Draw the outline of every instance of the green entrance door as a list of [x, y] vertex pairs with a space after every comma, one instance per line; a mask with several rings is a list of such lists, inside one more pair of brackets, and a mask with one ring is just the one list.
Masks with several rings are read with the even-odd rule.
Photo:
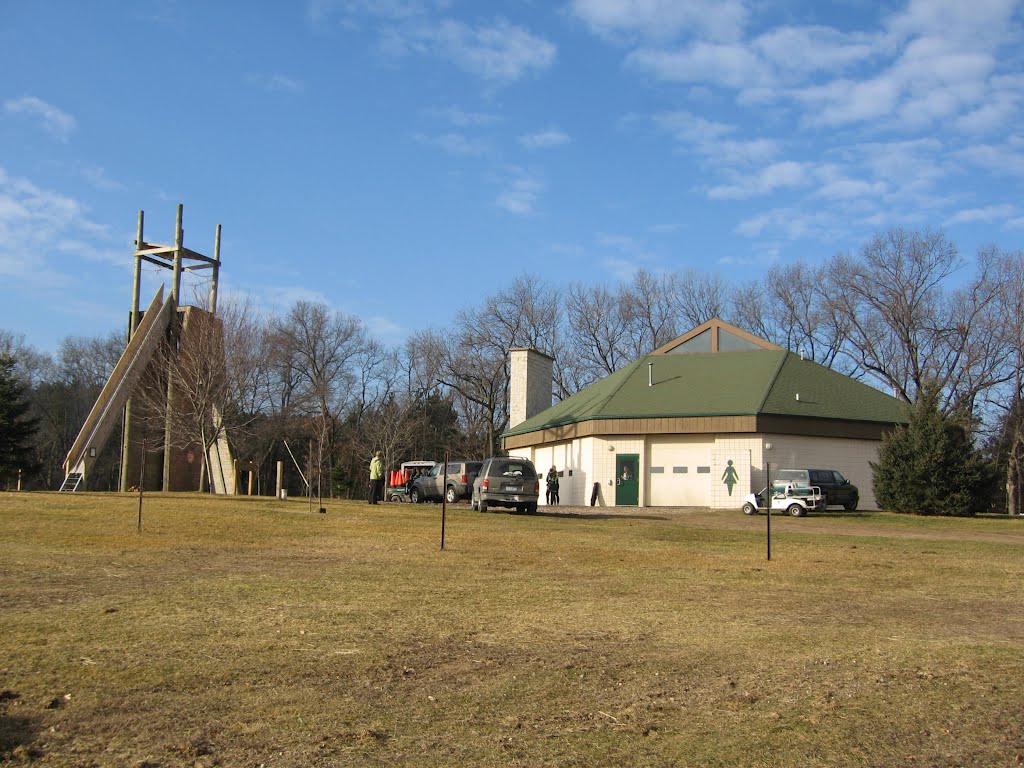
[[618, 454], [616, 458], [616, 485], [615, 502], [616, 506], [637, 506], [639, 495], [639, 454]]

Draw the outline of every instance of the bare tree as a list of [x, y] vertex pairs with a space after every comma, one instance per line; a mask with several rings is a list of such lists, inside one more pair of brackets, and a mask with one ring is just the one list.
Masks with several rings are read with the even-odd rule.
[[428, 390], [439, 385], [452, 393], [468, 430], [473, 431], [482, 430], [484, 437], [483, 444], [477, 447], [477, 452], [488, 456], [497, 449], [497, 434], [508, 420], [507, 387], [508, 383], [507, 360], [507, 346], [496, 342], [482, 325], [483, 317], [478, 313], [462, 311], [457, 314], [455, 331], [446, 332], [426, 331], [415, 334], [410, 342], [422, 371], [421, 377]]
[[[840, 354], [846, 338], [846, 323], [829, 298], [829, 288], [826, 282], [827, 268], [813, 268], [802, 262], [772, 267], [763, 281], [749, 283], [737, 289], [732, 296], [732, 312], [739, 326], [786, 349], [797, 352], [828, 367], [839, 368], [842, 362]], [[847, 372], [852, 372], [852, 365], [847, 364]]]
[[473, 453], [490, 455], [499, 449], [497, 436], [508, 423], [509, 350], [514, 347], [533, 347], [557, 359], [562, 315], [558, 293], [539, 279], [525, 275], [516, 279], [510, 287], [485, 298], [480, 308], [459, 310], [452, 330], [445, 331], [427, 331], [416, 334], [410, 341], [409, 353], [417, 368], [421, 391], [429, 392], [438, 386], [449, 392], [469, 432], [482, 438]]
[[1024, 514], [1024, 252], [1004, 253], [995, 248], [988, 248], [978, 258], [990, 262], [992, 278], [997, 282], [990, 315], [998, 320], [998, 326], [989, 330], [999, 341], [999, 363], [1005, 375], [1003, 383], [986, 392], [986, 403], [998, 416], [992, 420], [997, 431], [994, 436], [997, 464], [1004, 468], [1007, 513], [1018, 515]]
[[830, 262], [828, 270], [828, 293], [837, 317], [847, 330], [847, 343], [842, 350], [856, 366], [905, 401], [912, 402], [927, 381], [937, 381], [948, 397], [948, 388], [960, 374], [957, 346], [972, 329], [957, 329], [958, 315], [944, 290], [944, 281], [963, 265], [956, 248], [942, 233], [917, 233], [894, 229], [874, 238], [862, 251], [859, 258], [838, 255]]
[[166, 362], [173, 385], [171, 389], [173, 394], [166, 420], [168, 435], [167, 445], [186, 449], [199, 446], [203, 471], [200, 477], [200, 489], [204, 480], [209, 480], [213, 491], [212, 475], [209, 459], [210, 449], [223, 434], [224, 426], [223, 415], [228, 408], [233, 390], [226, 363], [224, 326], [221, 318], [190, 306], [185, 312], [176, 350], [165, 347]]
[[565, 373], [559, 395], [563, 399], [613, 372], [629, 361], [624, 348], [627, 337], [627, 322], [618, 297], [603, 285], [590, 285], [576, 283], [570, 286], [566, 299], [566, 347], [574, 351], [574, 357], [562, 368]]
[[364, 326], [358, 318], [337, 311], [333, 312], [325, 305], [300, 301], [295, 304], [284, 319], [275, 321], [270, 341], [274, 347], [279, 382], [287, 384], [287, 400], [290, 410], [308, 418], [315, 427], [311, 436], [323, 449], [318, 451], [316, 473], [322, 476], [325, 462], [328, 475], [332, 469], [338, 443], [338, 425], [340, 417], [352, 400], [353, 392], [360, 379], [361, 364], [374, 354]]
[[677, 291], [677, 328], [683, 330], [696, 327], [714, 318], [722, 318], [729, 303], [729, 290], [721, 275], [691, 270], [677, 275], [670, 287]]
[[[45, 487], [55, 487], [63, 475], [63, 460], [124, 348], [125, 340], [122, 334], [112, 333], [99, 338], [66, 337], [59, 346], [56, 360], [45, 359], [37, 371], [32, 400], [41, 425], [37, 440], [37, 449], [41, 460]], [[114, 489], [117, 485], [119, 454], [110, 440], [90, 468], [88, 483], [91, 489]]]
[[634, 276], [633, 282], [620, 288], [619, 299], [626, 328], [626, 353], [629, 360], [637, 359], [679, 335], [679, 319], [681, 315], [679, 300], [681, 292], [679, 276], [673, 273], [656, 276], [641, 268]]

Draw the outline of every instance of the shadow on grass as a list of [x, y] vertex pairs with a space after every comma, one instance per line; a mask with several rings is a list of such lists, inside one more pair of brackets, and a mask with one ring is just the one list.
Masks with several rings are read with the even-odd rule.
[[39, 725], [33, 718], [26, 716], [15, 716], [8, 714], [7, 709], [8, 704], [18, 698], [18, 694], [8, 691], [3, 691], [0, 695], [0, 762], [41, 757], [42, 753], [33, 746], [39, 730]]
[[875, 518], [878, 513], [866, 511], [850, 511], [830, 509], [825, 511], [812, 513], [816, 516], [821, 517], [834, 517], [844, 519], [862, 519]]
[[670, 518], [662, 515], [644, 514], [601, 513], [552, 512], [539, 510], [531, 516], [538, 517], [565, 518], [566, 519], [585, 519], [592, 520], [615, 519], [652, 520], [666, 520]]

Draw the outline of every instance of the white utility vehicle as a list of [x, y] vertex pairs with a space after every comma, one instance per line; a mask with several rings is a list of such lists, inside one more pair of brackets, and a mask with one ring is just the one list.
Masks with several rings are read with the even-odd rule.
[[[825, 510], [825, 498], [819, 487], [792, 482], [781, 482], [777, 480], [772, 483], [771, 506], [771, 511], [785, 512], [795, 517], [803, 517], [809, 511]], [[766, 488], [759, 493], [745, 496], [742, 509], [744, 514], [752, 515], [768, 509], [765, 504]]]

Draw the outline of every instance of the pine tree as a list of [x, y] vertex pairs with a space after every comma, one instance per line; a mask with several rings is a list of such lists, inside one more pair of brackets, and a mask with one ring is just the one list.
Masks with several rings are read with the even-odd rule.
[[19, 469], [29, 470], [35, 466], [29, 459], [31, 455], [31, 440], [37, 430], [38, 420], [29, 416], [30, 405], [25, 396], [25, 387], [17, 378], [14, 372], [16, 360], [8, 355], [0, 355], [0, 482], [9, 482], [16, 476]]
[[927, 386], [921, 392], [909, 415], [908, 424], [895, 429], [883, 438], [878, 464], [872, 462], [874, 495], [882, 508], [901, 513], [969, 516], [988, 509], [994, 487], [994, 469], [973, 446], [966, 430], [956, 419], [940, 412], [938, 387]]

